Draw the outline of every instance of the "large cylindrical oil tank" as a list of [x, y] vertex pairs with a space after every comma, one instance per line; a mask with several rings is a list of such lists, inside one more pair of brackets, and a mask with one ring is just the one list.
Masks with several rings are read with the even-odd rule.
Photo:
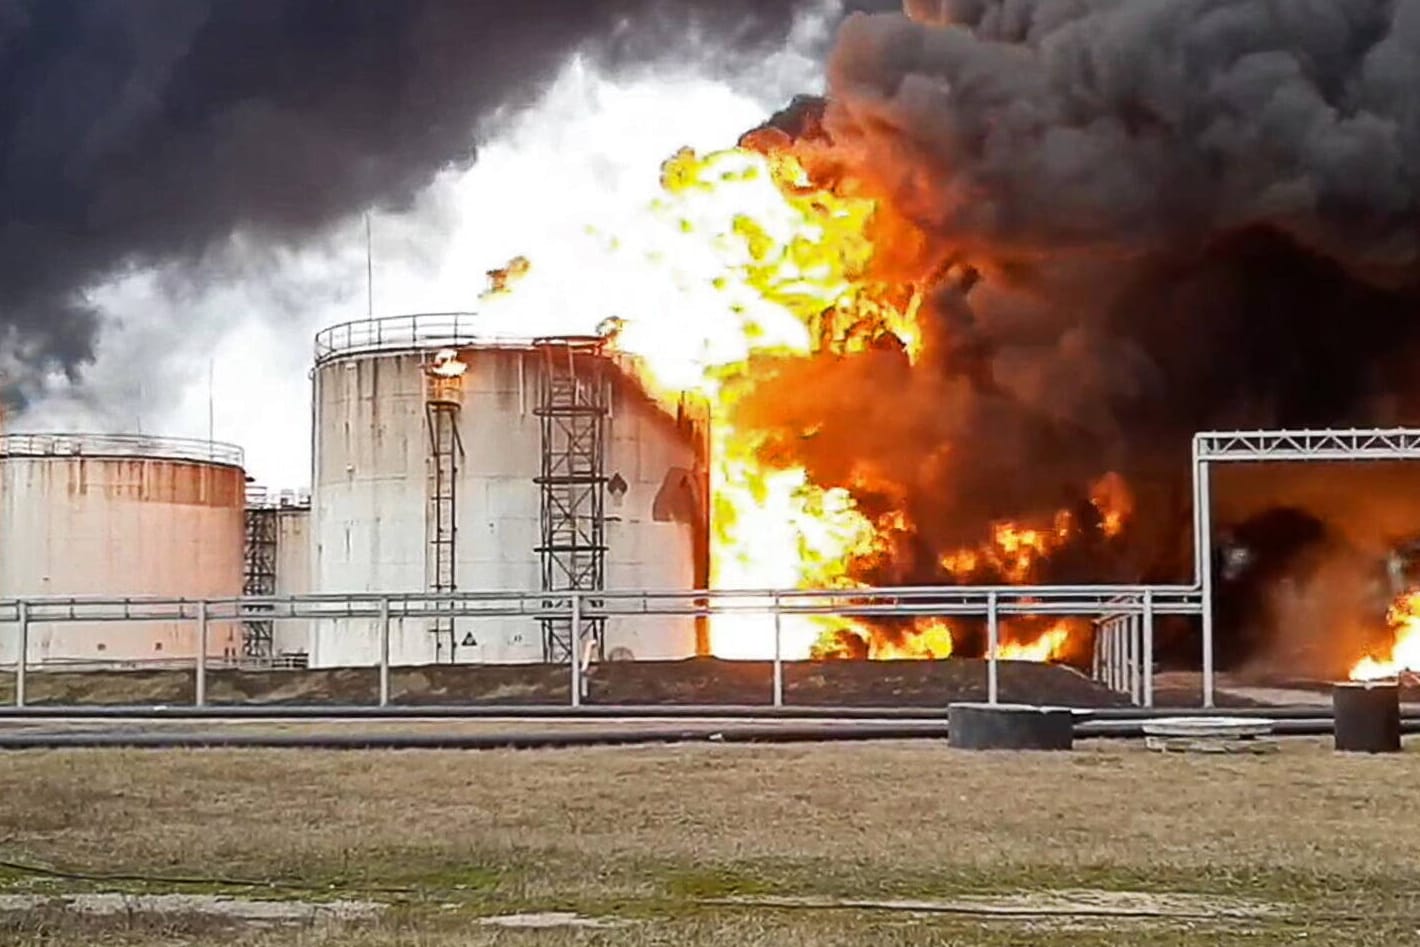
[[[17, 434], [0, 436], [0, 597], [234, 597], [242, 593], [244, 477], [242, 449], [223, 443], [133, 435]], [[94, 622], [36, 623], [30, 628], [28, 660], [38, 663], [102, 664], [189, 661], [197, 654], [196, 623]], [[208, 653], [237, 656], [241, 630], [232, 624], [214, 624], [209, 628]], [[4, 635], [0, 660], [14, 661], [16, 636]]]
[[[475, 317], [448, 314], [372, 320], [336, 326], [317, 334], [313, 381], [312, 590], [316, 592], [531, 592], [572, 588], [687, 590], [706, 585], [704, 423], [688, 405], [665, 406], [647, 395], [627, 368], [595, 339], [503, 340], [481, 337]], [[528, 617], [395, 622], [391, 631], [392, 664], [529, 662], [562, 659], [554, 640], [568, 631]], [[674, 659], [697, 654], [699, 624], [693, 617], [613, 619], [587, 632], [608, 659]], [[316, 622], [310, 659], [313, 666], [367, 665], [379, 661], [379, 623], [354, 619]]]

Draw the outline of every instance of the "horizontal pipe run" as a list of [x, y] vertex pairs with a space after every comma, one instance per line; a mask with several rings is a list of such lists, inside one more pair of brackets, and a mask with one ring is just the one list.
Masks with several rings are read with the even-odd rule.
[[608, 729], [584, 732], [538, 732], [486, 734], [268, 734], [123, 732], [0, 734], [0, 749], [125, 748], [179, 749], [186, 748], [291, 748], [344, 750], [397, 749], [522, 749], [694, 742], [767, 743], [925, 739], [946, 739], [946, 723], [788, 727], [776, 726], [741, 726], [721, 728]]
[[[784, 606], [778, 613], [782, 615], [853, 617], [887, 616], [892, 617], [985, 617], [986, 606], [973, 603], [956, 605], [920, 604], [865, 606], [837, 605], [811, 606]], [[29, 622], [47, 624], [70, 622], [166, 622], [195, 620], [196, 607], [179, 611], [125, 612], [76, 611], [57, 614], [32, 603]], [[567, 612], [558, 610], [468, 609], [451, 606], [406, 610], [392, 602], [389, 614], [394, 621], [440, 618], [478, 619], [523, 618], [536, 621], [567, 616]], [[382, 612], [378, 605], [334, 612], [304, 609], [285, 613], [246, 609], [229, 613], [218, 608], [208, 613], [211, 621], [252, 621], [381, 619]], [[664, 608], [626, 611], [587, 608], [585, 618], [686, 617], [711, 617], [732, 614], [770, 614], [770, 610], [729, 609], [717, 607]], [[1056, 615], [1085, 618], [1093, 617], [1105, 607], [1095, 603], [1062, 601], [1046, 603], [1002, 603], [998, 614], [1025, 616]], [[1200, 604], [1171, 605], [1163, 604], [1153, 607], [1154, 615], [1190, 616], [1202, 614]], [[0, 622], [16, 622], [13, 610], [9, 619], [0, 613]], [[1108, 605], [1114, 615], [1119, 606]]]
[[[984, 615], [992, 598], [997, 600], [1000, 614], [1140, 615], [1149, 601], [1153, 614], [1199, 614], [1202, 601], [1200, 589], [1180, 586], [1099, 586], [946, 586], [861, 589], [708, 591], [607, 590], [582, 599], [587, 617], [702, 616], [729, 613], [866, 616], [879, 615]], [[375, 619], [388, 612], [392, 619], [447, 618], [552, 618], [570, 614], [571, 593], [487, 590], [449, 594], [356, 592], [204, 599], [83, 596], [26, 598], [33, 622], [152, 621], [195, 620], [204, 604], [213, 621]], [[20, 599], [0, 599], [0, 622], [18, 620]]]
[[[210, 703], [199, 708], [189, 705], [52, 705], [0, 706], [0, 720], [225, 720], [306, 721], [411, 720], [498, 720], [563, 721], [623, 719], [669, 719], [707, 721], [749, 719], [799, 720], [912, 721], [946, 720], [947, 707], [784, 705], [584, 705], [574, 709], [564, 704], [530, 705], [324, 705], [314, 704], [226, 705]], [[1330, 706], [1296, 705], [1290, 706], [1204, 710], [1199, 708], [1136, 707], [1072, 708], [1078, 721], [1136, 721], [1170, 717], [1230, 717], [1283, 720], [1331, 720]], [[1404, 719], [1420, 720], [1420, 705], [1402, 704]]]
[[[191, 733], [169, 734], [146, 732], [0, 734], [0, 750], [110, 748], [183, 749], [208, 748], [364, 750], [430, 749], [434, 750], [538, 749], [703, 742], [722, 743], [790, 743], [928, 739], [941, 741], [948, 737], [946, 722], [868, 725], [854, 724], [793, 727], [771, 726], [736, 726], [721, 728], [610, 729], [576, 733], [430, 734], [263, 734]], [[1143, 736], [1143, 722], [1132, 721], [1077, 723], [1076, 737], [1086, 739], [1135, 739]], [[1332, 733], [1331, 720], [1278, 720], [1275, 731], [1280, 736], [1318, 736]], [[1403, 734], [1420, 734], [1420, 719], [1402, 721]]]
[[564, 721], [608, 719], [681, 719], [704, 720], [765, 718], [780, 719], [927, 720], [946, 720], [946, 707], [862, 707], [739, 705], [583, 705], [574, 709], [565, 704], [508, 706], [492, 705], [344, 705], [224, 705], [211, 703], [200, 708], [189, 705], [106, 705], [29, 705], [23, 708], [0, 706], [0, 720], [35, 719], [105, 720], [114, 719], [149, 720], [358, 720], [477, 719]]

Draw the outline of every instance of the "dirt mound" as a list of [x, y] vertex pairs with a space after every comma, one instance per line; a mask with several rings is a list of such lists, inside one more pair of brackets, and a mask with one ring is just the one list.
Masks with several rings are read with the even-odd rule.
[[[789, 705], [942, 707], [951, 701], [987, 699], [986, 662], [970, 658], [941, 661], [837, 661], [785, 663], [784, 698]], [[771, 664], [698, 658], [665, 662], [609, 662], [592, 667], [588, 677], [588, 703], [657, 705], [714, 704], [769, 704], [772, 693]], [[569, 673], [565, 665], [410, 666], [391, 670], [391, 694], [401, 704], [559, 705], [568, 703]], [[315, 705], [324, 704], [374, 704], [378, 696], [378, 674], [374, 668], [251, 671], [219, 668], [209, 671], [207, 692], [210, 703]], [[30, 672], [27, 698], [33, 704], [184, 704], [193, 701], [193, 673], [174, 670], [146, 671]], [[1128, 701], [1068, 667], [1023, 662], [1000, 662], [1000, 700], [1085, 707], [1126, 705]], [[0, 683], [0, 700], [13, 700], [12, 680]]]

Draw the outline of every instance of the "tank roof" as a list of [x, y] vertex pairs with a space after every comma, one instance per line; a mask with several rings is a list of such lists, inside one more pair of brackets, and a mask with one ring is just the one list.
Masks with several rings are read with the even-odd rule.
[[572, 335], [553, 337], [523, 337], [494, 335], [479, 331], [481, 318], [475, 313], [455, 312], [414, 314], [352, 321], [331, 326], [317, 332], [314, 341], [314, 358], [317, 365], [339, 358], [362, 354], [419, 352], [445, 348], [472, 348], [528, 350], [553, 343], [587, 349], [604, 344], [604, 338], [593, 335]]
[[172, 460], [206, 463], [243, 468], [245, 451], [237, 445], [217, 441], [130, 434], [56, 433], [13, 433], [0, 435], [0, 457], [44, 458], [48, 457], [137, 458]]

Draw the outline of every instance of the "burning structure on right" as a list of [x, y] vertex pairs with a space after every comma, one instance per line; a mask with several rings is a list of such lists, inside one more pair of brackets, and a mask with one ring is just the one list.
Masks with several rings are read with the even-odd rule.
[[[997, 566], [980, 570], [971, 582], [1189, 582], [1187, 446], [1195, 430], [1397, 424], [1420, 417], [1413, 366], [1420, 351], [1420, 192], [1420, 117], [1407, 105], [1418, 35], [1399, 6], [1360, 2], [1337, 3], [1331, 20], [1316, 9], [1254, 2], [1145, 4], [1035, 0], [907, 3], [905, 13], [849, 16], [830, 56], [826, 98], [803, 97], [740, 142], [817, 225], [816, 258], [796, 269], [807, 257], [792, 239], [769, 245], [748, 234], [754, 284], [784, 297], [804, 271], [838, 277], [804, 314], [809, 344], [752, 349], [728, 415], [763, 467], [802, 471], [810, 497], [846, 496], [856, 516], [833, 570], [809, 569], [805, 580], [885, 585], [954, 582], [955, 555], [1009, 529], [1051, 532], [1061, 511], [1076, 515], [1022, 579]], [[1408, 529], [1386, 512], [1364, 536], [1312, 499], [1290, 504], [1284, 479], [1274, 495], [1231, 519], [1254, 561], [1266, 546], [1266, 569], [1223, 564], [1223, 607], [1237, 619], [1222, 659], [1238, 667], [1277, 649], [1276, 629], [1297, 624], [1282, 602], [1289, 587], [1333, 588], [1361, 624], [1377, 612], [1357, 577]], [[1112, 473], [1133, 495], [1128, 523], [1109, 536], [1103, 516], [1080, 516], [1096, 483]], [[1339, 611], [1312, 654], [1288, 656], [1299, 667], [1327, 663], [1327, 643], [1365, 650], [1366, 632], [1344, 629]], [[847, 629], [873, 646], [904, 642], [923, 629], [888, 622]], [[676, 188], [723, 186], [676, 161], [667, 177]], [[1324, 582], [1311, 582], [1319, 542], [1328, 548]], [[861, 226], [844, 227], [868, 203]]]

